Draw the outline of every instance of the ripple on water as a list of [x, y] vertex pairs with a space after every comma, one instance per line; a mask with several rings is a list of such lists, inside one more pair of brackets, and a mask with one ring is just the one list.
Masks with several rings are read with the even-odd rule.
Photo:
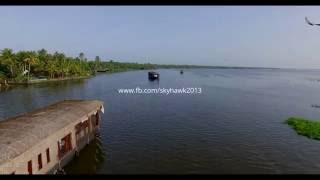
[[[282, 121], [289, 117], [297, 115], [309, 118], [317, 118], [320, 112], [315, 108], [311, 108], [310, 104], [320, 101], [318, 94], [319, 83], [310, 83], [306, 76], [320, 76], [320, 72], [297, 71], [291, 70], [267, 70], [191, 69], [185, 71], [182, 76], [177, 70], [159, 70], [162, 78], [157, 82], [148, 82], [147, 77], [147, 71], [139, 71], [104, 75], [100, 75], [85, 81], [70, 81], [62, 83], [45, 84], [26, 87], [21, 87], [0, 92], [0, 119], [16, 115], [67, 98], [99, 99], [105, 102], [105, 112], [101, 129], [101, 143], [95, 143], [83, 152], [84, 156], [68, 166], [68, 173], [86, 172], [94, 173], [240, 173], [318, 173], [320, 158], [318, 154], [320, 143], [298, 135]], [[116, 93], [118, 88], [134, 88], [138, 86], [144, 88], [170, 87], [174, 88], [189, 87], [202, 87], [202, 94], [194, 95], [125, 95]]]

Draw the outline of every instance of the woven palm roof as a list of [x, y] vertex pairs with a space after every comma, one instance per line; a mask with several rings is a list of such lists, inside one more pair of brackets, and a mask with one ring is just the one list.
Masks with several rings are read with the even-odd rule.
[[85, 117], [89, 114], [98, 110], [103, 106], [103, 102], [95, 100], [64, 100], [28, 113], [0, 121], [0, 165], [4, 163], [9, 160], [13, 159], [34, 146], [38, 143], [57, 131], [60, 130], [68, 125]]

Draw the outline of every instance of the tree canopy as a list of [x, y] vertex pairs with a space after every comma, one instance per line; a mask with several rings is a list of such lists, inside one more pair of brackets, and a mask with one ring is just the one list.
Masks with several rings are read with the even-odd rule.
[[64, 54], [60, 52], [48, 53], [48, 51], [44, 49], [41, 49], [37, 51], [19, 51], [15, 53], [12, 49], [7, 48], [0, 51], [0, 79], [9, 79], [13, 81], [26, 81], [33, 78], [45, 78], [49, 79], [60, 78], [87, 76], [95, 74], [99, 70], [104, 70], [106, 69], [111, 72], [118, 71], [122, 71], [134, 69], [150, 69], [155, 68], [155, 65], [149, 64], [128, 63], [122, 62], [117, 62], [113, 60], [105, 61], [101, 60], [99, 56], [96, 56], [94, 60], [88, 60], [83, 52], [79, 53], [79, 57], [69, 57]]

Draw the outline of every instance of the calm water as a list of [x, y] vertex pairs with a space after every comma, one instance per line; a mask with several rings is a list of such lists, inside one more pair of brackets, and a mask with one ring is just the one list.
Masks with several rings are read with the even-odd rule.
[[[320, 173], [320, 141], [313, 140], [298, 135], [287, 125], [282, 122], [290, 116], [300, 116], [312, 119], [319, 119], [320, 109], [311, 107], [312, 104], [320, 104], [320, 82], [312, 79], [320, 79], [320, 71], [312, 70], [290, 70], [226, 69], [196, 69], [186, 70], [181, 76], [178, 70], [159, 70], [161, 79], [157, 81], [150, 82], [147, 78], [147, 71], [138, 71], [110, 74], [101, 74], [91, 79], [56, 83], [34, 85], [27, 87], [18, 87], [0, 92], [0, 119], [20, 114], [63, 99], [97, 99], [105, 101], [105, 112], [100, 137], [80, 153], [81, 157], [75, 160], [66, 168], [69, 173], [151, 173], [297, 173]], [[198, 87], [202, 88], [202, 93], [192, 95], [182, 94], [178, 95], [142, 94], [118, 94], [117, 88], [135, 88], [138, 86], [142, 88], [169, 88]]]

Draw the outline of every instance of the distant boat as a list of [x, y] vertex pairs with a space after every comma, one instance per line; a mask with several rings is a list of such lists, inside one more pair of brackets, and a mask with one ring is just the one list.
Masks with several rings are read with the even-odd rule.
[[180, 70], [180, 74], [183, 74], [184, 73], [183, 70]]
[[159, 75], [160, 77], [159, 73], [151, 71], [149, 72], [148, 73], [148, 78], [151, 80], [159, 79]]

